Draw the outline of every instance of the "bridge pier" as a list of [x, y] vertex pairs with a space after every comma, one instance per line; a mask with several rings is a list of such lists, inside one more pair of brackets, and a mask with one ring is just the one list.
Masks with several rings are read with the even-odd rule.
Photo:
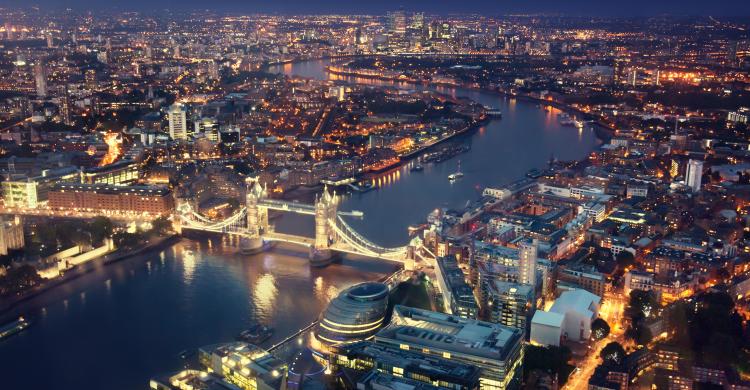
[[265, 251], [266, 247], [263, 240], [261, 236], [250, 237], [246, 236], [242, 236], [239, 243], [240, 253], [247, 255], [256, 254]]

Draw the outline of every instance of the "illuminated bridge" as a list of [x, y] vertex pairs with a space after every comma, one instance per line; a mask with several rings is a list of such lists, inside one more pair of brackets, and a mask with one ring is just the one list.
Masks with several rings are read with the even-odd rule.
[[[360, 234], [346, 222], [345, 217], [363, 217], [363, 213], [359, 211], [344, 212], [338, 210], [339, 197], [334, 193], [330, 193], [326, 188], [321, 196], [317, 197], [314, 204], [308, 204], [268, 199], [266, 189], [261, 187], [256, 181], [247, 193], [245, 206], [231, 216], [223, 220], [212, 220], [196, 212], [188, 202], [179, 203], [176, 212], [175, 225], [181, 230], [192, 230], [237, 235], [241, 237], [241, 251], [249, 253], [259, 252], [265, 249], [270, 242], [285, 242], [304, 246], [310, 248], [310, 257], [313, 264], [329, 260], [334, 252], [353, 254], [400, 262], [408, 269], [413, 268], [413, 247], [408, 246], [388, 248], [377, 245]], [[274, 232], [268, 222], [268, 210], [315, 216], [315, 236], [310, 237]]]

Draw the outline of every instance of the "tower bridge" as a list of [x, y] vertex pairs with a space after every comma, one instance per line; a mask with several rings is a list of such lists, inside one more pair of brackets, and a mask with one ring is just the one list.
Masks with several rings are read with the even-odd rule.
[[[359, 255], [403, 263], [405, 269], [412, 269], [414, 260], [414, 247], [410, 245], [392, 248], [383, 247], [372, 242], [358, 232], [346, 222], [345, 217], [365, 217], [361, 211], [338, 211], [339, 197], [325, 188], [322, 195], [317, 197], [314, 204], [309, 204], [269, 199], [266, 189], [256, 182], [248, 189], [244, 206], [231, 216], [221, 221], [212, 220], [196, 212], [189, 202], [181, 202], [177, 205], [175, 223], [178, 230], [193, 230], [235, 235], [240, 236], [241, 251], [248, 254], [257, 253], [267, 249], [272, 242], [284, 242], [309, 247], [311, 263], [315, 265], [327, 264], [336, 252]], [[315, 216], [315, 235], [311, 237], [275, 232], [268, 221], [268, 210]]]

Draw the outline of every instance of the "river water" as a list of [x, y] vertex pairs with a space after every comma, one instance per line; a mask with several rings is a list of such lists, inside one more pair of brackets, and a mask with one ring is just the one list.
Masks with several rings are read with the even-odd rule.
[[[33, 299], [20, 309], [34, 323], [29, 329], [0, 343], [0, 371], [3, 389], [129, 389], [146, 388], [150, 377], [182, 368], [180, 354], [206, 344], [229, 341], [252, 321], [269, 322], [276, 330], [271, 342], [279, 340], [313, 321], [339, 291], [355, 283], [379, 278], [393, 271], [394, 265], [372, 260], [348, 259], [323, 269], [309, 268], [305, 252], [286, 247], [253, 256], [238, 255], [235, 244], [223, 239], [185, 240], [163, 251], [126, 260], [97, 270]], [[551, 154], [560, 159], [581, 159], [599, 144], [592, 131], [562, 127], [557, 123], [558, 110], [545, 111], [533, 104], [506, 99], [498, 95], [462, 89], [442, 89], [446, 93], [469, 97], [483, 104], [502, 109], [503, 119], [492, 121], [472, 135], [458, 141], [471, 144], [471, 151], [444, 163], [426, 165], [424, 172], [410, 172], [408, 165], [376, 178], [379, 189], [361, 194], [345, 195], [341, 209], [364, 211], [365, 219], [351, 221], [352, 225], [375, 243], [390, 246], [403, 245], [407, 240], [407, 226], [422, 221], [428, 212], [438, 207], [461, 207], [468, 199], [475, 199], [484, 186], [497, 186], [522, 176], [528, 169], [544, 167]], [[278, 72], [325, 79], [325, 60], [277, 67]], [[312, 231], [312, 219], [281, 218], [275, 222], [279, 230], [293, 232]], [[446, 177], [455, 170], [459, 158], [465, 177], [451, 184]], [[349, 80], [355, 82], [374, 83], [370, 80]]]
[[[486, 106], [500, 109], [503, 113], [502, 119], [492, 120], [472, 135], [458, 140], [471, 146], [471, 151], [439, 164], [427, 164], [423, 172], [411, 172], [409, 165], [383, 175], [378, 182], [380, 190], [349, 195], [340, 208], [359, 210], [365, 213], [365, 219], [351, 221], [351, 225], [383, 246], [397, 246], [405, 244], [408, 239], [406, 232], [409, 225], [421, 222], [431, 210], [442, 207], [461, 208], [469, 200], [475, 200], [485, 187], [502, 185], [522, 177], [529, 169], [545, 167], [551, 156], [561, 160], [577, 160], [585, 157], [600, 144], [591, 128], [581, 130], [571, 127], [560, 126], [558, 117], [562, 112], [551, 107], [546, 111], [535, 104], [505, 97], [499, 94], [467, 89], [408, 85], [376, 80], [345, 77], [328, 74], [325, 69], [330, 60], [317, 60], [272, 67], [270, 71], [316, 79], [340, 80], [371, 85], [381, 85], [420, 90], [429, 88], [455, 97], [467, 97]], [[459, 159], [464, 177], [452, 183], [447, 176], [456, 171]]]

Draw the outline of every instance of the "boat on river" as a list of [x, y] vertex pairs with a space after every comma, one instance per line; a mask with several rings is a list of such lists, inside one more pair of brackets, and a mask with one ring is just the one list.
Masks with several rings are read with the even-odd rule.
[[463, 177], [464, 176], [463, 172], [461, 172], [460, 160], [459, 159], [458, 164], [457, 172], [453, 173], [448, 176], [449, 181], [454, 181]]
[[273, 334], [273, 328], [260, 324], [255, 324], [248, 329], [243, 331], [237, 336], [237, 340], [245, 342], [256, 345], [260, 344], [268, 340]]
[[23, 318], [24, 317], [19, 317], [19, 319], [10, 323], [0, 327], [0, 341], [6, 338], [14, 335], [24, 330], [30, 326], [30, 323]]

